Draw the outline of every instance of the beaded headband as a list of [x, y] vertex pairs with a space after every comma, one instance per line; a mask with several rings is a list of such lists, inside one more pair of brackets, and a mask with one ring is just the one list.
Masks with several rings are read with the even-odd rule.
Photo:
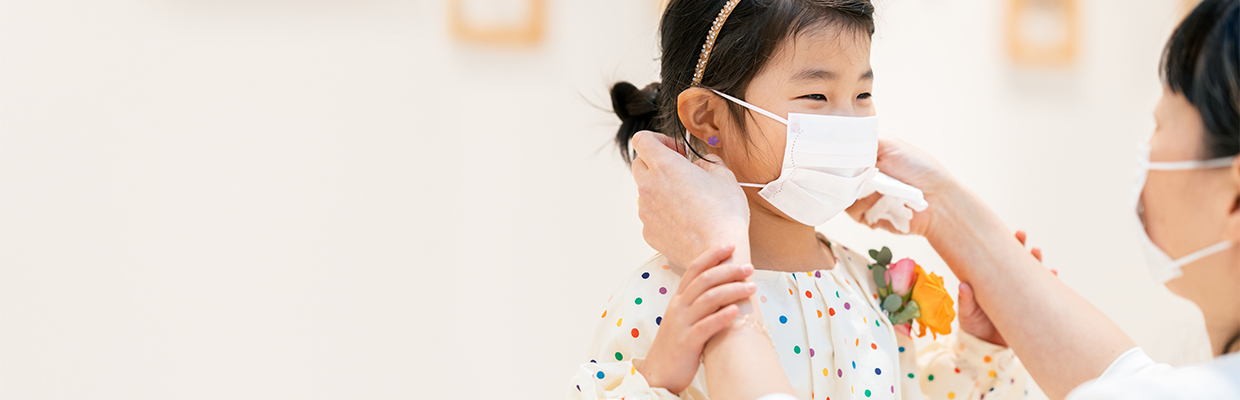
[[740, 0], [729, 0], [724, 6], [712, 24], [710, 31], [702, 48], [692, 81], [692, 86], [701, 86], [705, 69], [717, 37], [721, 29], [732, 12]]

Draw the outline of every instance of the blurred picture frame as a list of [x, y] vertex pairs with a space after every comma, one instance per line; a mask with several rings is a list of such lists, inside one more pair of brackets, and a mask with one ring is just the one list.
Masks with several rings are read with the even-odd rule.
[[484, 44], [516, 46], [531, 46], [540, 43], [546, 34], [547, 8], [546, 0], [449, 0], [448, 11], [449, 25], [454, 38], [461, 41]]
[[1080, 6], [1077, 0], [1009, 0], [1005, 34], [1008, 53], [1012, 61], [1019, 65], [1057, 67], [1069, 66], [1074, 63], [1078, 55], [1080, 44], [1081, 27]]

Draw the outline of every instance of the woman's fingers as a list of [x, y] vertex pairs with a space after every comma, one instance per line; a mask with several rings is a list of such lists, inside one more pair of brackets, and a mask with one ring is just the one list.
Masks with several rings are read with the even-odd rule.
[[673, 150], [683, 157], [686, 156], [685, 148], [675, 139], [667, 135], [651, 131], [641, 131], [650, 135], [649, 137], [655, 139], [665, 147]]
[[678, 151], [678, 147], [674, 139], [661, 134], [649, 131], [641, 131], [634, 136], [631, 142], [631, 146], [637, 154], [639, 159], [644, 159], [651, 169], [657, 169], [662, 165], [678, 158], [684, 160], [684, 155]]
[[[1027, 242], [1027, 233], [1022, 230], [1016, 230], [1015, 236], [1019, 243], [1023, 246], [1025, 246]], [[1043, 261], [1042, 254], [1042, 250], [1038, 247], [1034, 247], [1031, 249], [1031, 253], [1039, 262]], [[1052, 271], [1055, 272], [1057, 276], [1057, 271]]]
[[644, 160], [640, 158], [632, 159], [631, 171], [635, 178], [639, 180], [647, 174], [649, 170], [649, 167]]
[[854, 221], [864, 224], [866, 224], [864, 217], [864, 213], [870, 209], [882, 196], [880, 193], [876, 193], [864, 198], [856, 200], [851, 206], [845, 210]]
[[695, 347], [704, 345], [709, 339], [732, 323], [739, 312], [739, 307], [736, 305], [728, 305], [722, 309], [695, 322], [689, 329], [689, 334], [693, 341]]
[[752, 282], [733, 282], [716, 286], [709, 289], [700, 296], [693, 300], [688, 309], [685, 315], [690, 321], [697, 320], [717, 311], [726, 306], [746, 299], [756, 292], [756, 285]]

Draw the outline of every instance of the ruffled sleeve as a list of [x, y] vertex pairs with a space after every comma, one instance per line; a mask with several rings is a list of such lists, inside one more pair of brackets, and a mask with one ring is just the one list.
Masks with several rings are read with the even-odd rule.
[[964, 399], [975, 400], [1024, 399], [1027, 394], [1028, 374], [1019, 360], [1010, 349], [992, 344], [962, 331], [950, 337], [942, 338], [918, 352], [917, 359], [921, 392], [927, 399]]
[[591, 400], [601, 399], [686, 400], [705, 400], [704, 380], [701, 366], [692, 385], [682, 393], [674, 394], [663, 388], [651, 387], [638, 369], [649, 351], [671, 297], [679, 284], [680, 277], [663, 257], [656, 257], [645, 264], [630, 277], [621, 291], [610, 298], [607, 308], [601, 314], [588, 355], [589, 359], [582, 363], [570, 384], [568, 399]]

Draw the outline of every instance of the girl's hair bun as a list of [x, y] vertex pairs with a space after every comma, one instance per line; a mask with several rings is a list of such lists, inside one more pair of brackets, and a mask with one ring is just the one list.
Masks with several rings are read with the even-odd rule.
[[621, 126], [617, 132], [616, 141], [626, 162], [631, 162], [632, 156], [629, 151], [629, 141], [637, 132], [653, 129], [658, 110], [656, 100], [661, 83], [653, 83], [641, 89], [628, 82], [621, 81], [613, 85], [610, 92], [613, 110], [622, 122]]

